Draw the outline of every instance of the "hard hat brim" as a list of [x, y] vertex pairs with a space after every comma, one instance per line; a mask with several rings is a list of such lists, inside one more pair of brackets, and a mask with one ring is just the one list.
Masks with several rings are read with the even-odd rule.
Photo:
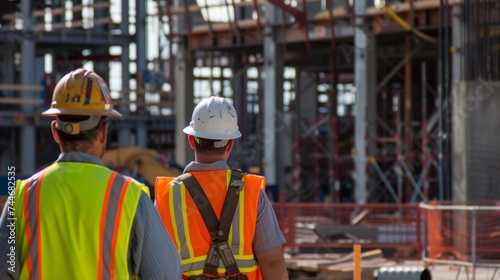
[[202, 138], [214, 140], [226, 140], [235, 139], [241, 137], [242, 135], [240, 131], [236, 131], [235, 133], [229, 134], [222, 134], [205, 132], [195, 131], [192, 126], [188, 126], [183, 129], [183, 132], [189, 135], [190, 135]]
[[88, 116], [98, 116], [107, 117], [114, 118], [112, 117], [119, 118], [123, 116], [123, 115], [114, 109], [110, 110], [93, 111], [89, 112], [88, 110], [66, 109], [50, 108], [42, 113], [43, 116], [50, 116], [55, 117], [59, 115], [67, 115]]

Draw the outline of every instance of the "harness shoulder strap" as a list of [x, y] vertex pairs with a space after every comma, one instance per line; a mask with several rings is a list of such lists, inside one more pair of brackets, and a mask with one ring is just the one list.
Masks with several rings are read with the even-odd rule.
[[237, 170], [232, 170], [231, 178], [221, 215], [220, 224], [207, 197], [196, 178], [189, 172], [178, 177], [184, 184], [188, 190], [199, 210], [212, 238], [212, 243], [205, 264], [204, 273], [210, 275], [217, 276], [217, 268], [219, 263], [219, 259], [222, 259], [228, 276], [231, 275], [239, 274], [239, 270], [230, 247], [227, 242], [230, 228], [239, 199], [239, 195], [243, 185], [242, 179], [244, 174]]
[[194, 176], [190, 173], [184, 173], [178, 177], [184, 184], [194, 201], [203, 219], [212, 238], [217, 231], [219, 227], [219, 222], [215, 213], [208, 199], [201, 186]]

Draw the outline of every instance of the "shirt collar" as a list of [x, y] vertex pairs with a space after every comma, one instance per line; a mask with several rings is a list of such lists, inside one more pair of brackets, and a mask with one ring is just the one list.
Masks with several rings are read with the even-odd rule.
[[223, 170], [230, 169], [225, 160], [220, 160], [215, 162], [207, 164], [203, 163], [199, 163], [194, 161], [190, 162], [184, 169], [184, 173], [194, 171], [206, 171], [219, 170]]
[[56, 162], [72, 162], [89, 163], [104, 166], [103, 162], [98, 158], [92, 155], [86, 153], [78, 152], [69, 152], [65, 153], [61, 153], [59, 157]]

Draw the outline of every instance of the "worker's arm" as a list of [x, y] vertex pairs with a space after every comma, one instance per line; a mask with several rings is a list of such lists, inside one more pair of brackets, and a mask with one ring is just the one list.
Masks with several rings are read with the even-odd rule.
[[264, 280], [288, 280], [288, 275], [285, 263], [283, 252], [281, 246], [261, 253], [256, 253], [256, 258], [259, 264]]
[[[5, 203], [2, 214], [0, 218], [0, 279], [18, 279], [20, 267], [18, 258], [19, 258], [18, 252], [15, 245], [15, 223], [22, 221], [8, 220], [8, 208], [9, 204]], [[13, 234], [13, 237], [9, 237]]]
[[153, 279], [178, 280], [182, 278], [181, 273], [181, 265], [177, 250], [164, 227], [162, 222], [149, 197], [144, 192], [141, 196], [137, 210], [132, 230], [131, 251], [134, 266], [133, 271], [138, 275], [140, 279]]
[[283, 253], [281, 246], [285, 241], [278, 224], [275, 213], [269, 200], [264, 191], [260, 191], [257, 219], [254, 242], [253, 246], [255, 255], [262, 272], [264, 280], [284, 280], [288, 279], [288, 276]]

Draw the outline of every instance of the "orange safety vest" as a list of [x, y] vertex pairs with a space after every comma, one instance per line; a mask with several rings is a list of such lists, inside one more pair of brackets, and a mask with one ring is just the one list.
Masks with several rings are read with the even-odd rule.
[[[212, 239], [195, 203], [181, 180], [173, 177], [157, 177], [155, 186], [156, 205], [162, 220], [177, 248], [183, 269], [183, 280], [191, 276], [203, 274], [203, 270]], [[239, 269], [241, 273], [246, 275], [251, 280], [263, 279], [254, 254], [252, 245], [254, 239], [260, 191], [265, 188], [265, 177], [247, 174], [243, 178], [244, 185], [239, 197], [239, 202], [230, 229], [228, 240]], [[215, 170], [213, 171], [196, 171], [190, 172], [198, 181], [206, 195], [218, 219], [220, 218], [231, 176], [231, 170]], [[217, 271], [220, 277], [225, 277], [225, 267], [221, 264]]]

